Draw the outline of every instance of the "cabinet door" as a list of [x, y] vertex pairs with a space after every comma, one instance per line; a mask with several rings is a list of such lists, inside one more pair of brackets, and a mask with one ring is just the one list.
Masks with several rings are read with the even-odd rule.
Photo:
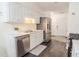
[[34, 19], [34, 23], [39, 23], [39, 14], [37, 12], [30, 9], [30, 10], [26, 8], [24, 8], [24, 18], [28, 17], [29, 18], [33, 18]]
[[9, 10], [8, 6], [8, 2], [0, 2], [0, 22], [7, 22], [9, 19], [9, 11], [8, 8]]
[[40, 16], [41, 16], [39, 12], [36, 12], [35, 16], [35, 20], [38, 25], [40, 22]]
[[38, 14], [36, 18], [35, 16], [35, 20], [38, 25], [40, 22], [40, 18]]
[[9, 14], [10, 18], [9, 16], [11, 22], [22, 22], [24, 14], [24, 7], [21, 6], [21, 5], [14, 3], [10, 3], [9, 6]]
[[39, 13], [35, 11], [31, 10], [33, 9], [28, 9], [28, 8], [23, 6], [23, 5], [16, 3], [9, 3], [9, 18], [10, 20], [9, 21], [13, 22], [17, 22], [21, 23], [25, 21], [23, 20], [27, 17], [32, 18], [35, 20], [35, 23], [39, 23]]
[[30, 36], [30, 50], [34, 48], [40, 44], [44, 41], [43, 38], [43, 31], [39, 30], [41, 31], [36, 31], [31, 33]]

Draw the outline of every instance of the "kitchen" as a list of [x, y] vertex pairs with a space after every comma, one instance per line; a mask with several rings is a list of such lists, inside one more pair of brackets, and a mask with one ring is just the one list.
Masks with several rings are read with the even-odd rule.
[[[68, 55], [71, 56], [71, 53], [69, 49], [73, 50], [72, 51], [73, 56], [78, 56], [78, 51], [76, 52], [74, 52], [74, 50], [70, 48], [72, 46], [69, 46], [71, 40], [68, 39], [72, 38], [72, 34], [74, 33], [78, 33], [79, 32], [77, 28], [75, 27], [77, 27], [78, 23], [76, 23], [78, 20], [75, 21], [70, 19], [75, 19], [75, 17], [77, 18], [79, 17], [75, 15], [78, 15], [78, 9], [79, 3], [75, 3], [61, 2], [0, 2], [0, 57], [27, 57], [29, 55], [30, 58], [32, 56], [30, 55], [29, 54], [29, 53], [35, 56], [35, 55], [37, 56], [41, 55], [39, 56], [43, 57], [41, 56], [46, 57], [44, 56], [49, 57], [67, 57]], [[73, 42], [77, 42], [75, 41], [73, 40]], [[77, 36], [76, 34], [75, 38]], [[69, 54], [66, 53], [69, 52]], [[61, 9], [60, 7], [61, 5]], [[77, 7], [74, 7], [75, 6]], [[75, 29], [76, 28], [76, 31]], [[76, 48], [77, 50], [77, 47]], [[74, 53], [76, 54], [73, 54]]]
[[[0, 8], [1, 13], [0, 14], [0, 18], [3, 20], [0, 20], [1, 21], [0, 25], [1, 31], [0, 29], [1, 34], [0, 35], [0, 39], [3, 39], [1, 43], [0, 44], [4, 50], [2, 51], [3, 53], [2, 52], [1, 56], [5, 56], [12, 57], [22, 56], [28, 52], [33, 49], [37, 46], [39, 45], [44, 41], [43, 36], [43, 31], [42, 29], [38, 29], [37, 31], [37, 27], [36, 24], [40, 24], [40, 22], [39, 18], [41, 17], [40, 14], [42, 14], [38, 12], [40, 11], [36, 9], [38, 8], [34, 8], [34, 10], [32, 7], [28, 8], [30, 7], [26, 8], [28, 4], [29, 5], [30, 4], [31, 7], [33, 5], [31, 5], [32, 3], [27, 3], [27, 5], [25, 6], [21, 5], [26, 3], [11, 3], [4, 2], [0, 4], [1, 10]], [[5, 41], [5, 45], [4, 43]], [[7, 19], [4, 19], [5, 18]]]

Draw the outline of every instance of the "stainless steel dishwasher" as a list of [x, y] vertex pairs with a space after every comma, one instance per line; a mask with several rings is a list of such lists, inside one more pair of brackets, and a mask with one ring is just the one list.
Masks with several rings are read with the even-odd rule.
[[17, 41], [17, 55], [18, 57], [22, 56], [28, 52], [29, 52], [30, 48], [30, 38], [29, 34], [25, 34], [27, 35], [24, 35], [16, 37]]

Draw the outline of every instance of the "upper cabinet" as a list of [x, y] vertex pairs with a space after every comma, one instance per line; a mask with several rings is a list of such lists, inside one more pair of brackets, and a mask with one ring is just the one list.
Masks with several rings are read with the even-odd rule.
[[34, 23], [39, 23], [39, 13], [36, 12], [23, 6], [23, 5], [16, 3], [9, 3], [9, 14], [10, 18], [9, 16], [11, 22], [13, 22], [24, 23], [26, 18], [34, 18], [32, 19], [36, 22]]
[[[36, 11], [28, 8], [18, 3], [11, 2], [9, 3], [2, 3], [1, 1], [0, 6], [0, 17], [1, 19], [5, 18], [5, 20], [0, 20], [0, 21], [7, 22], [11, 22], [20, 23], [24, 23], [26, 18], [32, 18], [35, 22], [33, 23], [39, 23], [40, 21], [39, 22], [40, 16], [39, 12]], [[29, 6], [29, 5], [28, 4], [28, 6]]]
[[9, 10], [8, 3], [4, 2], [0, 2], [0, 22], [7, 22], [9, 19]]
[[22, 7], [19, 5], [15, 3], [9, 3], [9, 18], [10, 20], [8, 21], [13, 22], [18, 22], [19, 23], [23, 22], [24, 18], [23, 19], [24, 13], [24, 7]]

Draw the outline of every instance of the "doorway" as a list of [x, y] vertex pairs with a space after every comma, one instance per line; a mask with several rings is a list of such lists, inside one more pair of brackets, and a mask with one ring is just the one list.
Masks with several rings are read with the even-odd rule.
[[52, 17], [51, 30], [52, 28], [52, 35], [59, 36], [66, 36], [67, 34], [67, 14], [63, 13], [57, 13], [59, 14], [54, 14]]

